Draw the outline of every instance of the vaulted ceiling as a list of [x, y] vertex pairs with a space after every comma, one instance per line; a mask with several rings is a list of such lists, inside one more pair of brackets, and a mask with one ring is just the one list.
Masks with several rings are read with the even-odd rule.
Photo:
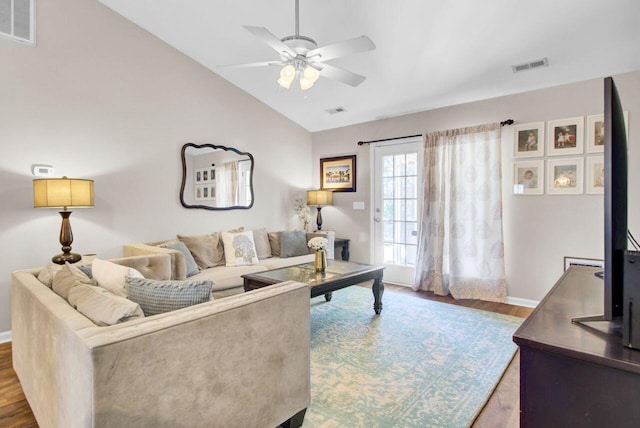
[[[288, 91], [277, 86], [279, 67], [232, 69], [217, 67], [227, 64], [277, 60], [279, 55], [266, 44], [244, 29], [245, 25], [264, 27], [279, 38], [295, 34], [294, 0], [99, 0], [104, 4], [312, 132], [456, 104], [548, 87], [640, 69], [640, 0], [450, 0], [300, 0], [300, 34], [313, 38], [320, 47], [366, 34], [377, 45], [375, 50], [328, 61], [333, 65], [364, 75], [368, 78], [356, 88], [322, 77], [311, 90], [302, 91], [294, 84]], [[515, 73], [511, 66], [544, 58], [548, 58], [549, 66]], [[337, 107], [345, 108], [343, 113], [330, 114], [325, 111]]]

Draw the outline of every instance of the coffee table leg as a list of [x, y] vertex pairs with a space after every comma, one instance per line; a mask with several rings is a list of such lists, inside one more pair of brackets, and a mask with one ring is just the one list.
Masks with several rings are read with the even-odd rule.
[[382, 275], [374, 280], [372, 288], [373, 293], [374, 297], [374, 303], [373, 307], [376, 314], [380, 314], [383, 306], [382, 301], [382, 297], [384, 290], [384, 286], [382, 282]]
[[324, 294], [326, 302], [330, 302], [332, 298], [332, 292], [328, 292]]

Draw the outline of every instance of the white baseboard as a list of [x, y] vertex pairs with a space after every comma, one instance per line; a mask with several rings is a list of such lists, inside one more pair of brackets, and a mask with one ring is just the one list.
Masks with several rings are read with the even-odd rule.
[[0, 332], [0, 343], [4, 343], [12, 341], [11, 340], [11, 331], [7, 331], [5, 332]]
[[541, 302], [533, 300], [532, 300], [513, 297], [507, 297], [506, 302], [508, 304], [525, 307], [534, 308]]

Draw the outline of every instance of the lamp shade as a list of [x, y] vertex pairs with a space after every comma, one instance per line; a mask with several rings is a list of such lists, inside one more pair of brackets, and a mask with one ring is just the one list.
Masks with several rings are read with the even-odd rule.
[[333, 192], [325, 190], [308, 190], [307, 193], [307, 204], [314, 206], [322, 206], [333, 205]]
[[94, 199], [93, 180], [79, 179], [70, 179], [66, 177], [51, 179], [33, 179], [34, 201], [34, 208], [58, 208], [77, 207], [94, 207]]

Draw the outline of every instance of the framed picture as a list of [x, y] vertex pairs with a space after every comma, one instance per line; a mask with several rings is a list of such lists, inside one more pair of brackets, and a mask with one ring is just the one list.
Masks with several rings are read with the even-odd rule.
[[570, 257], [564, 256], [564, 270], [566, 270], [573, 265], [584, 266], [596, 267], [600, 268], [604, 268], [604, 261], [601, 259], [594, 259], [586, 258]]
[[537, 123], [532, 123], [517, 125], [514, 128], [514, 158], [536, 157], [540, 157], [544, 155], [544, 122], [535, 122]]
[[542, 195], [544, 192], [544, 162], [541, 158], [540, 160], [522, 161], [514, 162], [513, 175], [513, 195]]
[[[595, 153], [604, 152], [604, 137], [605, 127], [603, 114], [599, 114], [597, 115], [593, 115], [587, 116], [587, 138], [586, 149], [587, 153]], [[628, 111], [624, 111], [625, 129], [628, 137]]]
[[356, 192], [356, 155], [325, 158], [320, 159], [320, 190], [331, 190], [335, 192]]
[[584, 162], [583, 158], [565, 158], [559, 159], [547, 160], [547, 194], [552, 195], [560, 195], [583, 194], [583, 166]]
[[586, 194], [604, 194], [604, 156], [592, 156], [586, 158]]
[[547, 155], [552, 156], [578, 154], [583, 154], [583, 141], [584, 117], [571, 118], [551, 121], [548, 122], [547, 139]]

